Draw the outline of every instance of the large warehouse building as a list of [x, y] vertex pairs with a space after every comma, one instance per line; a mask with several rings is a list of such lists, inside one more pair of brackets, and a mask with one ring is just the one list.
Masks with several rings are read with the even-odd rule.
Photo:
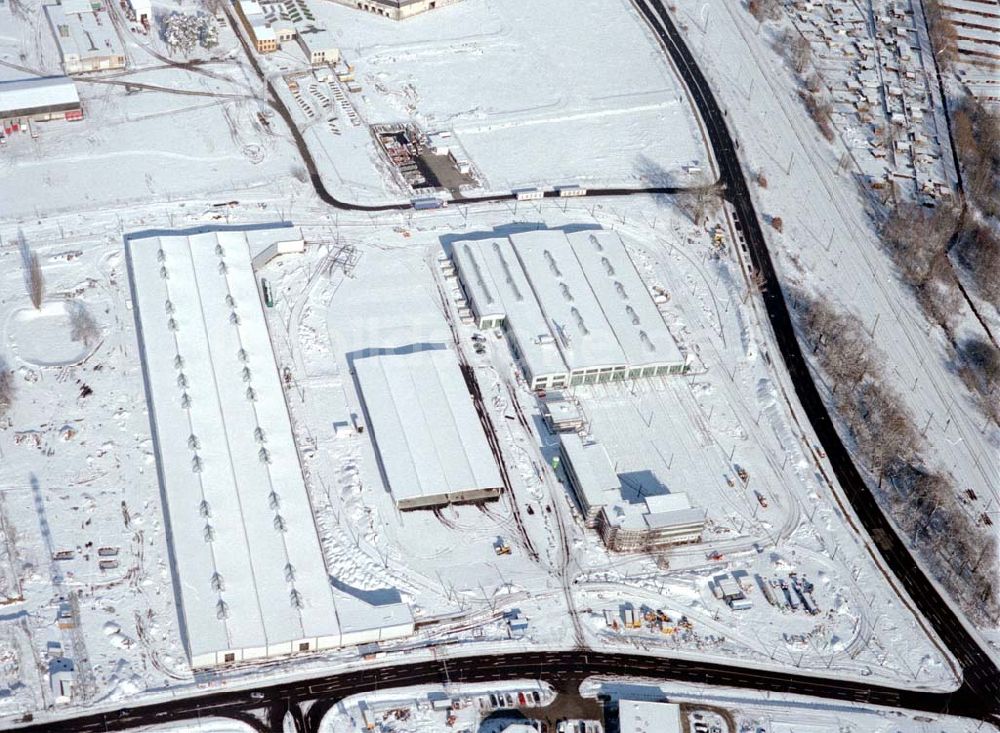
[[566, 233], [560, 230], [542, 230], [497, 238], [463, 241], [454, 244], [453, 257], [464, 291], [480, 328], [503, 327], [532, 389], [553, 389], [685, 372], [686, 362], [618, 235], [601, 229]]
[[341, 609], [326, 570], [251, 263], [251, 248], [247, 232], [234, 229], [127, 240], [127, 253], [160, 481], [164, 501], [178, 604], [191, 665], [197, 668], [396, 638], [413, 632], [412, 616], [403, 604], [357, 610], [358, 600], [344, 597]]
[[560, 453], [561, 463], [588, 526], [596, 529], [607, 547], [615, 551], [651, 551], [678, 544], [699, 542], [705, 525], [706, 510], [692, 507], [686, 493], [663, 493], [662, 487], [625, 486], [615, 470], [610, 458], [601, 444], [581, 439], [577, 433], [560, 434]]
[[431, 508], [450, 503], [466, 503], [498, 499], [503, 485], [497, 464], [454, 353], [445, 344], [422, 344], [412, 347], [349, 355], [374, 446], [382, 479], [400, 510]]
[[5, 129], [10, 129], [11, 123], [22, 124], [28, 121], [45, 121], [57, 119], [76, 120], [82, 119], [83, 113], [79, 97], [73, 80], [64, 76], [36, 77], [6, 81], [0, 81], [0, 119]]

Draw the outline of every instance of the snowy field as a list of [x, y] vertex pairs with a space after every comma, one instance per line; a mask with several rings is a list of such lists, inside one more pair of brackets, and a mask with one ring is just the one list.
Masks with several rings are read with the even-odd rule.
[[589, 696], [605, 693], [614, 699], [648, 700], [680, 703], [685, 713], [697, 711], [722, 713], [731, 717], [737, 732], [752, 731], [768, 733], [903, 733], [985, 733], [998, 730], [989, 724], [953, 716], [922, 714], [889, 708], [846, 703], [832, 703], [802, 696], [721, 688], [705, 690], [695, 685], [680, 683], [659, 684], [634, 680], [591, 678], [581, 686], [582, 695]]
[[[481, 175], [483, 191], [505, 192], [516, 186], [548, 186], [576, 183], [592, 187], [685, 184], [692, 180], [682, 169], [689, 164], [708, 165], [704, 143], [680, 84], [627, 0], [573, 2], [523, 3], [512, 0], [469, 0], [399, 23], [327, 2], [312, 3], [316, 17], [331, 29], [363, 90], [348, 98], [365, 124], [414, 121], [427, 132], [447, 130], [456, 136]], [[295, 103], [288, 105], [305, 127], [328, 186], [344, 199], [367, 202], [410, 196], [371, 168], [359, 170], [363, 151], [372, 156], [374, 148], [365, 128], [355, 128], [341, 116], [341, 136], [301, 114]], [[299, 66], [289, 54], [280, 53], [263, 61], [275, 69], [291, 70]]]
[[[971, 488], [979, 498], [966, 506], [972, 516], [995, 512], [1000, 499], [996, 478], [1000, 473], [1000, 429], [984, 416], [951, 364], [943, 331], [926, 321], [908, 288], [901, 282], [879, 242], [852, 175], [837, 172], [842, 148], [821, 138], [795, 95], [791, 73], [763, 36], [756, 35], [757, 22], [742, 8], [711, 2], [711, 21], [702, 21], [703, 2], [679, 0], [677, 19], [686, 26], [691, 50], [701, 60], [723, 106], [727, 108], [750, 171], [764, 171], [769, 186], [753, 189], [762, 215], [783, 217], [784, 233], [767, 230], [781, 281], [826, 299], [861, 319], [884, 357], [884, 372], [924, 435], [924, 461], [949, 476], [961, 492]], [[952, 315], [957, 338], [983, 334], [980, 326], [963, 302]], [[1000, 640], [994, 630], [987, 630], [995, 656]], [[748, 98], [741, 89], [752, 82], [758, 92]], [[769, 123], [765, 129], [758, 123], [765, 115]]]

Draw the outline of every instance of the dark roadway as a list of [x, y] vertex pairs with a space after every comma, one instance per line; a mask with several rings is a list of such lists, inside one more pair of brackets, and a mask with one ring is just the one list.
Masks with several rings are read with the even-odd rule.
[[[223, 715], [248, 721], [261, 731], [278, 730], [286, 709], [297, 713], [297, 703], [318, 699], [301, 722], [307, 732], [316, 731], [323, 714], [338, 700], [350, 695], [391, 687], [431, 683], [493, 681], [519, 677], [546, 680], [558, 689], [566, 689], [590, 675], [625, 675], [807, 695], [830, 700], [862, 702], [934, 713], [960, 715], [1000, 724], [1000, 673], [920, 569], [879, 508], [838, 435], [805, 362], [724, 116], [704, 77], [660, 0], [636, 0], [636, 5], [665, 46], [688, 87], [704, 121], [720, 170], [721, 180], [748, 245], [753, 266], [763, 279], [762, 298], [785, 364], [805, 412], [850, 503], [889, 568], [962, 667], [962, 686], [950, 693], [921, 692], [749, 667], [638, 655], [574, 651], [485, 655], [359, 670], [259, 688], [264, 699], [253, 700], [248, 691], [213, 692], [124, 711], [82, 716], [65, 721], [26, 726], [24, 732], [100, 732], [211, 715]], [[406, 204], [369, 207], [338, 202], [325, 191], [309, 155], [304, 156], [321, 199], [336, 208], [359, 210], [399, 210], [411, 208]], [[676, 193], [678, 189], [589, 191], [590, 196], [644, 193]], [[247, 713], [255, 708], [266, 709], [266, 726]], [[283, 115], [301, 147], [305, 145], [285, 110]], [[512, 195], [467, 200], [471, 202], [506, 200]]]

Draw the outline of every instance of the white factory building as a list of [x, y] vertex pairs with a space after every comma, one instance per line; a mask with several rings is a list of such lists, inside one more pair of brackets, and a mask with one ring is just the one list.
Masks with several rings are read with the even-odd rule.
[[582, 439], [577, 433], [560, 434], [560, 461], [588, 527], [596, 528], [607, 547], [615, 551], [648, 551], [672, 545], [699, 542], [705, 525], [706, 510], [692, 507], [686, 492], [664, 493], [661, 486], [625, 485], [615, 469], [614, 464], [602, 445]]
[[617, 233], [603, 230], [587, 230], [568, 233], [558, 230], [541, 230], [500, 237], [455, 242], [452, 255], [463, 289], [479, 328], [503, 327], [531, 389], [554, 389], [685, 372], [687, 363]]
[[[402, 637], [413, 632], [413, 619], [405, 604], [374, 607], [332, 589], [315, 525], [251, 262], [259, 238], [237, 228], [128, 239], [126, 248], [155, 447], [182, 630], [192, 667], [199, 668]], [[274, 236], [300, 240], [297, 230], [283, 229]]]
[[124, 49], [107, 12], [93, 10], [88, 3], [77, 0], [72, 0], [54, 5], [45, 5], [45, 11], [60, 51], [63, 68], [66, 74], [124, 68], [126, 64]]
[[9, 132], [29, 121], [45, 121], [58, 119], [79, 120], [83, 117], [81, 103], [73, 80], [65, 76], [54, 77], [33, 77], [0, 82], [0, 119], [4, 132]]
[[466, 503], [498, 499], [503, 486], [498, 466], [472, 398], [454, 352], [444, 344], [420, 344], [396, 349], [354, 353], [349, 358], [383, 482], [400, 510], [431, 508], [450, 503]]

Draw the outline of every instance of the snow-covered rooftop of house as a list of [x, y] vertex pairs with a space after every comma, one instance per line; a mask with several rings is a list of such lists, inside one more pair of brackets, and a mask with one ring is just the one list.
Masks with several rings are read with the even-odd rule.
[[326, 29], [317, 28], [299, 30], [299, 40], [310, 53], [315, 52], [335, 50], [339, 45], [335, 36], [332, 32]]
[[7, 112], [63, 105], [78, 105], [80, 101], [73, 80], [67, 76], [52, 76], [21, 79], [10, 81], [0, 81], [0, 115]]
[[258, 293], [247, 236], [241, 231], [220, 231], [181, 236], [164, 236], [128, 240], [128, 249], [159, 468], [167, 510], [185, 630], [192, 660], [228, 650], [258, 650], [303, 639], [339, 636], [337, 614], [305, 488], [288, 415]]
[[626, 700], [622, 698], [619, 702], [619, 728], [622, 733], [681, 733], [683, 729], [680, 706], [676, 704], [658, 702]]
[[502, 487], [502, 480], [454, 353], [445, 344], [416, 344], [396, 349], [354, 353], [351, 359], [386, 482], [396, 501]]

